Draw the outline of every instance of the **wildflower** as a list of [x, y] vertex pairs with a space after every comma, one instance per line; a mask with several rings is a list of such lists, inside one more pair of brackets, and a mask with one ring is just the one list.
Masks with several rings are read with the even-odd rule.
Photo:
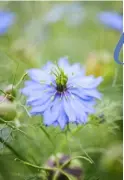
[[2, 35], [7, 32], [8, 28], [13, 24], [15, 20], [15, 16], [14, 13], [7, 11], [0, 11], [0, 35]]
[[31, 115], [43, 115], [44, 119], [44, 124], [48, 126], [52, 125], [57, 126], [59, 125], [63, 130], [64, 126], [69, 123], [80, 124], [84, 124], [87, 122], [87, 118], [88, 114], [94, 113], [94, 105], [96, 99], [101, 99], [101, 94], [97, 91], [96, 87], [101, 83], [102, 79], [101, 77], [95, 78], [91, 75], [92, 76], [85, 76], [84, 72], [82, 72], [82, 69], [79, 64], [69, 65], [69, 64], [66, 58], [60, 58], [58, 65], [55, 65], [50, 62], [45, 66], [41, 69], [32, 69], [28, 70], [28, 74], [31, 80], [25, 82], [25, 87], [20, 91], [29, 98], [27, 100], [27, 105], [32, 106]]
[[98, 17], [99, 17], [100, 22], [108, 27], [116, 30], [120, 32], [123, 32], [123, 16], [120, 14], [116, 12], [110, 12], [112, 11], [108, 12], [110, 11], [106, 12], [101, 12]]
[[[80, 180], [84, 177], [82, 177], [83, 175], [83, 171], [79, 160], [75, 159], [76, 160], [73, 160], [66, 164], [67, 165], [63, 167], [62, 170], [69, 175], [72, 175], [75, 179], [76, 180]], [[56, 160], [56, 158], [57, 156], [58, 161], [59, 165], [60, 166], [64, 165], [66, 162], [70, 160], [70, 156], [64, 154], [58, 153], [56, 156], [56, 157], [53, 156], [50, 157], [46, 164], [47, 167], [53, 168], [57, 167]], [[60, 180], [67, 180], [68, 178], [64, 175], [62, 173], [58, 173], [58, 175], [57, 179]], [[55, 175], [56, 172], [52, 171], [50, 171], [48, 175], [48, 180], [52, 180], [54, 175]]]

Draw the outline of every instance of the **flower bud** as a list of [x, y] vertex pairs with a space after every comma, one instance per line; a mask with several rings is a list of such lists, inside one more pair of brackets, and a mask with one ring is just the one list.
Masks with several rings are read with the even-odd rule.
[[7, 86], [4, 91], [7, 96], [7, 99], [11, 101], [13, 101], [16, 96], [16, 94], [15, 87], [11, 84]]
[[[0, 96], [0, 118], [1, 118], [6, 121], [11, 121], [15, 119], [16, 115], [16, 105], [15, 104], [10, 102], [10, 101], [3, 96]], [[0, 122], [1, 123], [2, 123], [2, 119]]]
[[[53, 168], [57, 167], [56, 160], [57, 157], [59, 166], [61, 166], [67, 162], [68, 161], [70, 162], [66, 164], [62, 169], [65, 173], [71, 176], [76, 180], [83, 180], [82, 174], [83, 176], [83, 171], [79, 160], [75, 159], [71, 161], [68, 160], [70, 160], [70, 156], [62, 154], [57, 154], [56, 158], [55, 156], [51, 156], [48, 161], [46, 165], [48, 167]], [[68, 178], [64, 175], [61, 173], [59, 173], [57, 177], [57, 180], [68, 180]], [[54, 175], [55, 175], [56, 172], [55, 171], [51, 171], [50, 173], [49, 171], [48, 180], [52, 180]]]

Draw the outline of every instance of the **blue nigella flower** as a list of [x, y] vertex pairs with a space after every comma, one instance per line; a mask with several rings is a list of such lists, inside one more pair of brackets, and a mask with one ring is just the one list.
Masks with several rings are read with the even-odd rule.
[[101, 95], [96, 88], [101, 83], [102, 79], [101, 77], [95, 78], [92, 76], [85, 76], [84, 72], [78, 63], [71, 65], [68, 63], [67, 58], [60, 58], [57, 65], [52, 64], [51, 62], [47, 63], [42, 69], [31, 69], [27, 71], [29, 76], [31, 80], [25, 82], [25, 87], [20, 91], [27, 96], [27, 105], [32, 106], [31, 115], [43, 115], [44, 119], [44, 124], [48, 126], [50, 125], [59, 126], [63, 129], [67, 123], [71, 123], [80, 124], [84, 124], [87, 122], [87, 118], [88, 114], [94, 113], [95, 100], [101, 98]]
[[124, 31], [123, 30], [123, 16], [120, 14], [116, 12], [101, 12], [98, 16], [99, 19], [101, 23], [105, 25], [110, 28], [114, 29], [120, 32]]
[[7, 11], [0, 11], [0, 35], [2, 35], [7, 32], [8, 28], [14, 23], [15, 19], [15, 14], [11, 12]]

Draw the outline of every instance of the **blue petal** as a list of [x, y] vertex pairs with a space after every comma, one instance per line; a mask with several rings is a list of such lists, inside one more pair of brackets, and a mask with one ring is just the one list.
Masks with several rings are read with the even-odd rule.
[[60, 125], [59, 124], [58, 121], [55, 121], [52, 125], [56, 127]]
[[51, 98], [55, 95], [54, 91], [50, 91], [52, 92], [49, 91], [47, 92], [39, 92], [38, 94], [34, 94], [34, 96], [29, 97], [27, 100], [27, 105], [33, 105], [31, 106], [41, 105], [45, 103], [46, 101], [51, 100], [52, 103], [52, 99]]
[[109, 27], [119, 31], [122, 32], [123, 30], [123, 16], [118, 13], [114, 12], [102, 12], [98, 15], [100, 22]]
[[64, 68], [69, 67], [68, 58], [67, 57], [63, 57], [59, 59], [58, 63], [59, 67], [61, 67], [62, 69], [66, 69]]
[[66, 72], [69, 78], [72, 78], [79, 77], [80, 75], [81, 79], [83, 75], [84, 77], [84, 72], [85, 72], [83, 68], [82, 69], [79, 63], [75, 63], [75, 64], [71, 66], [67, 69], [66, 68]]
[[[39, 96], [37, 97], [41, 96], [40, 97], [44, 95], [42, 94], [49, 92], [53, 92], [54, 93], [55, 92], [55, 88], [53, 86], [47, 85], [42, 85], [38, 83], [33, 83], [35, 82], [32, 83], [28, 86], [24, 87], [26, 88], [21, 89], [21, 93], [27, 96], [36, 96], [34, 97]], [[35, 95], [34, 93], [35, 91]]]
[[93, 100], [93, 98], [89, 96], [88, 97], [85, 93], [84, 95], [83, 88], [72, 88], [68, 91], [72, 93], [71, 94], [75, 96], [75, 95], [81, 98], [83, 99], [81, 100], [89, 101]]
[[0, 11], [0, 35], [5, 34], [3, 33], [7, 33], [6, 32], [10, 26], [14, 23], [15, 19], [15, 14], [11, 12], [7, 11], [9, 12], [5, 11]]
[[58, 98], [56, 98], [53, 103], [52, 102], [49, 108], [47, 108], [47, 109], [44, 113], [44, 123], [49, 126], [50, 125], [54, 123], [58, 118], [61, 110], [61, 104]]
[[34, 106], [30, 112], [31, 115], [42, 114], [43, 114], [44, 111], [47, 110], [47, 109], [49, 106], [51, 102], [50, 100], [48, 101], [43, 104], [39, 106]]
[[[85, 112], [86, 113], [94, 113], [94, 110], [92, 106], [93, 106], [92, 103], [84, 101], [80, 100], [82, 99], [77, 98], [76, 100], [76, 97], [74, 101], [73, 99], [73, 103], [75, 107], [79, 107], [74, 109], [76, 110], [74, 111], [78, 110], [78, 112], [83, 113]], [[79, 109], [80, 109], [80, 110], [79, 111]], [[80, 111], [81, 109], [81, 112]]]
[[75, 85], [77, 87], [88, 88], [92, 88], [90, 89], [95, 88], [103, 81], [103, 78], [101, 77], [95, 78], [92, 76], [86, 76], [79, 79], [79, 78], [72, 79], [72, 82], [71, 83]]
[[56, 120], [56, 115], [52, 115], [50, 111], [51, 110], [46, 110], [43, 115], [44, 119], [44, 124], [48, 126], [49, 126], [55, 122]]
[[68, 118], [64, 112], [65, 111], [61, 112], [60, 116], [59, 116], [58, 120], [57, 120], [62, 130], [63, 129], [64, 129], [68, 121]]
[[21, 88], [21, 93], [27, 96], [33, 96], [34, 94], [34, 90], [37, 95], [40, 91], [41, 92], [47, 88], [45, 87], [40, 86], [42, 85], [37, 84], [34, 86], [28, 86], [22, 89]]
[[86, 96], [90, 96], [98, 99], [101, 99], [102, 95], [102, 94], [97, 91], [96, 89], [92, 89], [88, 90], [87, 88], [87, 90], [83, 89], [83, 91]]
[[30, 76], [31, 79], [37, 82], [40, 82], [45, 84], [50, 83], [51, 83], [51, 76], [47, 73], [41, 70], [37, 69], [31, 69], [27, 71], [29, 76]]
[[26, 86], [29, 86], [33, 88], [34, 87], [36, 86], [34, 85], [40, 85], [41, 86], [40, 82], [32, 81], [33, 80], [28, 80], [24, 82], [25, 87]]
[[55, 66], [52, 62], [48, 61], [50, 62], [47, 62], [45, 66], [44, 65], [42, 69], [48, 72], [49, 74], [51, 71]]
[[79, 118], [78, 116], [75, 122], [75, 123], [80, 124], [86, 124], [88, 120], [88, 117], [86, 113], [81, 113], [79, 116]]
[[64, 109], [64, 110], [69, 119], [70, 122], [74, 122], [76, 119], [76, 115], [71, 106], [70, 101], [69, 99], [65, 99], [64, 97], [63, 101], [64, 105], [63, 103]]

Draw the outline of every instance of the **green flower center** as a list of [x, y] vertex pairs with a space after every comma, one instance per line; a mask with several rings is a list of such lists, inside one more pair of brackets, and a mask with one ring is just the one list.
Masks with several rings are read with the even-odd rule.
[[59, 93], [60, 91], [60, 93], [65, 91], [66, 89], [66, 87], [68, 79], [67, 75], [64, 73], [63, 69], [62, 69], [58, 67], [57, 66], [56, 72], [55, 70], [54, 74], [56, 77], [56, 83], [57, 87], [56, 88]]

